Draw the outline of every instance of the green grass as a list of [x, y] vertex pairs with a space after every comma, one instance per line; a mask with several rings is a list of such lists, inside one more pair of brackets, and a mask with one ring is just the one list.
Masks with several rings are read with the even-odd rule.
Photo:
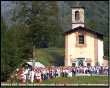
[[74, 77], [60, 78], [54, 79], [46, 80], [42, 82], [41, 83], [41, 84], [45, 84], [56, 83], [63, 84], [61, 83], [66, 84], [73, 84], [71, 83], [80, 84], [108, 84], [108, 76], [76, 76]]
[[[55, 83], [60, 84], [108, 84], [108, 76], [76, 76], [74, 77], [66, 77], [68, 78], [62, 77], [64, 78], [60, 77], [55, 79], [43, 80], [42, 82], [38, 83], [37, 83], [35, 79], [34, 84], [57, 84]], [[32, 82], [29, 81], [26, 83], [30, 84]], [[18, 83], [22, 83], [20, 82], [15, 82]], [[25, 84], [24, 82], [23, 84]]]
[[36, 50], [36, 54], [37, 60], [35, 61], [40, 62], [46, 66], [52, 66], [52, 64], [53, 62], [59, 66], [63, 66], [64, 64], [64, 57], [65, 53], [64, 49], [54, 48], [48, 48], [44, 49], [38, 49]]

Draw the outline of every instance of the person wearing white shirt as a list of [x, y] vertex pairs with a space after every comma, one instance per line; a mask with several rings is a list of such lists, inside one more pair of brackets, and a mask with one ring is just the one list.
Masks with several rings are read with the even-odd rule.
[[34, 70], [32, 70], [31, 73], [31, 82], [35, 81], [34, 80]]
[[68, 77], [72, 77], [72, 73], [70, 69], [68, 72]]
[[84, 73], [85, 75], [86, 68], [85, 66], [84, 69]]
[[57, 72], [59, 78], [60, 76], [60, 69], [58, 67]]
[[29, 70], [28, 73], [28, 80], [31, 80], [31, 70]]
[[37, 78], [37, 82], [41, 82], [41, 74], [39, 70], [36, 74]]
[[46, 72], [47, 71], [43, 70], [43, 74], [46, 74]]
[[26, 78], [28, 73], [28, 69], [27, 68], [24, 72], [24, 82], [26, 82]]

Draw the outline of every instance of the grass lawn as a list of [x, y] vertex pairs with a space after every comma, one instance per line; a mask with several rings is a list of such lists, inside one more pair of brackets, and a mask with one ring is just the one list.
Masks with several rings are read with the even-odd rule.
[[[34, 84], [57, 84], [55, 83], [60, 84], [73, 84], [71, 83], [76, 84], [108, 84], [108, 76], [77, 76], [73, 77], [66, 77], [68, 78], [64, 77], [60, 77], [55, 79], [43, 80], [42, 82], [38, 83], [35, 81], [34, 80]], [[29, 84], [33, 84], [29, 81], [27, 83]], [[22, 84], [21, 83], [21, 82], [17, 82], [18, 83]], [[24, 82], [23, 84], [25, 84]], [[16, 82], [15, 82], [15, 83], [16, 83]]]
[[74, 77], [60, 78], [52, 79], [43, 81], [43, 82], [40, 83], [43, 84], [48, 84], [53, 83], [66, 84], [73, 84], [71, 83], [78, 84], [108, 84], [108, 76], [76, 76]]

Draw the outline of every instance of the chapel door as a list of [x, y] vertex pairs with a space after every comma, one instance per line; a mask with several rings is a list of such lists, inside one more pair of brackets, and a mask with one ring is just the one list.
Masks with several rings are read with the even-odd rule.
[[82, 62], [80, 59], [79, 66], [83, 66], [83, 61]]
[[84, 58], [78, 58], [78, 66], [84, 66]]

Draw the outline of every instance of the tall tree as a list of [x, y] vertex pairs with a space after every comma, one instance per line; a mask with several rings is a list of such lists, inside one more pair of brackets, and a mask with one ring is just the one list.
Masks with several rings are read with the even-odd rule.
[[2, 67], [1, 72], [2, 76], [1, 77], [2, 80], [6, 80], [9, 76], [9, 74], [13, 72], [16, 68], [20, 66], [20, 63], [21, 65], [23, 61], [24, 63], [28, 58], [32, 57], [32, 49], [30, 41], [26, 41], [29, 40], [28, 33], [29, 32], [28, 27], [24, 26], [26, 25], [20, 24], [14, 25], [10, 28], [7, 27], [3, 19], [3, 16], [1, 19], [1, 69]]
[[[14, 63], [13, 62], [16, 58], [15, 59], [15, 55], [16, 51], [15, 53], [16, 49], [12, 46], [14, 45], [10, 42], [12, 41], [9, 41], [8, 36], [8, 29], [7, 31], [8, 28], [5, 23], [3, 17], [1, 17], [1, 79], [2, 81], [7, 79], [8, 78], [10, 73], [13, 71], [14, 67], [13, 68]], [[16, 68], [16, 65], [15, 66]]]
[[29, 28], [23, 24], [15, 24], [11, 26], [9, 31], [8, 32], [9, 36], [10, 34], [9, 38], [10, 40], [14, 45], [17, 50], [17, 54], [16, 52], [18, 58], [20, 59], [16, 60], [16, 64], [17, 62], [17, 61], [21, 63], [22, 62], [23, 62], [31, 57], [32, 57], [32, 46], [31, 48], [32, 44], [31, 46], [32, 43], [28, 40], [32, 40], [28, 37]]
[[[57, 4], [55, 1], [50, 1], [52, 2], [46, 1], [17, 1], [16, 3], [17, 7], [14, 11], [13, 9], [13, 19], [18, 22], [22, 22], [27, 25], [28, 25], [30, 30], [29, 35], [32, 39], [34, 48], [33, 50], [35, 50], [35, 48], [40, 48], [40, 47], [42, 43], [42, 42], [45, 43], [49, 44], [48, 43], [46, 43], [50, 40], [48, 39], [52, 39], [53, 35], [50, 35], [53, 33], [50, 33], [54, 31], [54, 35], [56, 36], [59, 35], [60, 32], [57, 31], [59, 31], [59, 27], [61, 31], [62, 29], [57, 24], [58, 20], [58, 12], [59, 12]], [[35, 59], [35, 51], [33, 55], [34, 57]], [[53, 24], [53, 25], [50, 24], [54, 23]], [[43, 41], [47, 41], [47, 42], [46, 42]], [[57, 25], [56, 27], [55, 25], [56, 25]], [[54, 25], [55, 27], [54, 29]]]

